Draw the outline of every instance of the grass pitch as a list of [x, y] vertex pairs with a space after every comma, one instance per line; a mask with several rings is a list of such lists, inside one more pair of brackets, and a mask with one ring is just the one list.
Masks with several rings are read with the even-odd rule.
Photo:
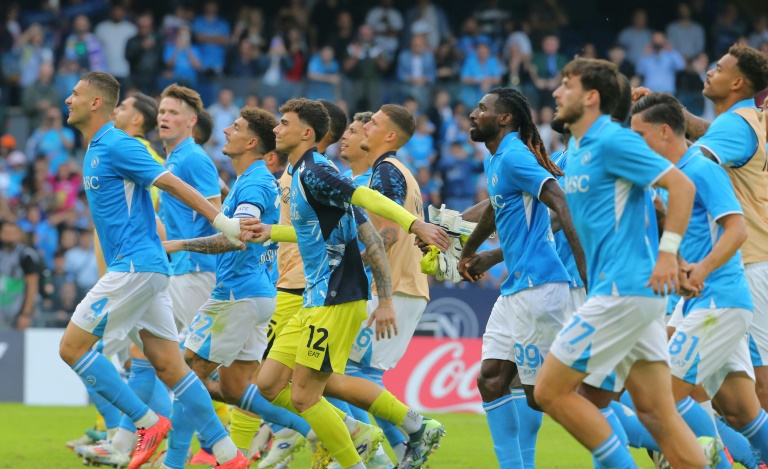
[[[81, 436], [85, 429], [92, 427], [96, 414], [95, 408], [30, 407], [17, 404], [0, 404], [0, 468], [49, 469], [75, 469], [84, 467], [81, 462], [64, 444], [68, 440]], [[431, 458], [429, 466], [433, 469], [497, 469], [491, 438], [484, 416], [472, 414], [443, 414], [434, 416], [446, 426], [447, 432], [440, 450]], [[536, 467], [543, 469], [588, 469], [593, 467], [589, 453], [551, 419], [545, 418], [538, 440]], [[298, 469], [308, 468], [310, 457], [308, 449], [304, 449], [298, 454], [291, 467]], [[643, 469], [653, 469], [649, 458], [641, 451], [633, 450], [638, 466]], [[201, 469], [206, 466], [189, 466]]]

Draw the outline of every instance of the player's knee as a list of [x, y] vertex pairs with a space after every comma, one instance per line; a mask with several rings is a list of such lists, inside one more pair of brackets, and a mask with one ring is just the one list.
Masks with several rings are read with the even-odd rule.
[[221, 395], [224, 399], [225, 402], [231, 405], [238, 405], [241, 397], [244, 392], [243, 386], [236, 386], [224, 380], [219, 380], [219, 388]]
[[534, 392], [535, 394], [535, 388], [530, 391], [530, 392], [526, 390], [526, 401], [528, 406], [532, 409], [539, 411], [543, 411], [542, 407], [536, 402]]
[[506, 394], [508, 390], [503, 389], [503, 379], [495, 373], [484, 373], [481, 369], [481, 373], [478, 375], [477, 382], [478, 388], [484, 402], [491, 402]]
[[78, 347], [77, 347], [64, 337], [60, 343], [59, 354], [62, 360], [70, 366], [73, 366], [85, 353]]
[[[533, 392], [529, 395], [527, 395], [529, 406], [538, 410], [545, 411], [551, 411], [552, 408], [557, 401], [557, 397], [553, 389], [547, 386], [538, 385], [533, 388]], [[534, 401], [535, 407], [531, 405], [531, 401]]]
[[267, 401], [272, 402], [278, 397], [282, 389], [278, 389], [276, 382], [265, 379], [260, 375], [257, 379], [257, 385], [259, 392]]

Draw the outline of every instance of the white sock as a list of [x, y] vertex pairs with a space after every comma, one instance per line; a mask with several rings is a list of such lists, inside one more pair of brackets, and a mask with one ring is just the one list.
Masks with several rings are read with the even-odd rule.
[[310, 430], [306, 437], [308, 441], [312, 442], [316, 442], [320, 440], [319, 439], [314, 431], [315, 430], [310, 429]]
[[135, 434], [123, 428], [119, 428], [116, 433], [111, 442], [114, 448], [122, 452], [130, 452], [135, 444]]
[[346, 469], [366, 469], [366, 467], [361, 460], [359, 462], [353, 465], [354, 466], [350, 466]]
[[344, 418], [344, 422], [348, 429], [350, 433], [354, 431], [358, 425], [358, 421], [348, 415]]
[[393, 453], [394, 451], [398, 463], [402, 462], [404, 458], [406, 451], [407, 447], [405, 443], [400, 443], [393, 448]]
[[403, 429], [409, 434], [415, 433], [419, 431], [422, 427], [423, 417], [419, 414], [411, 409], [409, 409], [405, 418], [402, 425]]
[[146, 429], [151, 427], [156, 424], [159, 420], [158, 416], [153, 410], [149, 409], [147, 413], [136, 421], [134, 423], [137, 429]]
[[285, 427], [274, 433], [275, 437], [285, 437], [290, 435], [296, 431], [292, 429], [287, 427]]
[[106, 436], [107, 441], [111, 441], [117, 432], [119, 427], [114, 427], [116, 428], [107, 429], [106, 432], [107, 438]]
[[238, 449], [229, 437], [226, 437], [213, 444], [212, 449], [215, 457], [219, 464], [225, 463], [237, 457], [238, 453]]

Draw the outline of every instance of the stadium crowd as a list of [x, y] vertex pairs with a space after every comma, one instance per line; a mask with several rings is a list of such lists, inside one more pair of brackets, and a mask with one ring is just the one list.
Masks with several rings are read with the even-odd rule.
[[[534, 118], [549, 153], [561, 148], [560, 136], [550, 129], [553, 112], [552, 91], [560, 84], [562, 67], [576, 54], [610, 59], [634, 84], [675, 94], [690, 111], [711, 120], [714, 112], [700, 92], [713, 58], [720, 57], [732, 43], [745, 43], [768, 53], [768, 16], [747, 17], [735, 3], [720, 3], [715, 11], [696, 1], [677, 5], [677, 19], [665, 25], [650, 24], [647, 11], [636, 9], [620, 29], [590, 38], [569, 27], [572, 10], [554, 0], [545, 0], [521, 8], [521, 2], [485, 1], [472, 11], [453, 11], [429, 0], [419, 0], [403, 9], [392, 0], [380, 0], [365, 11], [345, 0], [290, 1], [270, 12], [247, 5], [228, 16], [219, 11], [218, 2], [171, 2], [164, 16], [103, 0], [82, 0], [28, 10], [18, 2], [6, 2], [0, 32], [0, 114], [3, 118], [0, 142], [0, 316], [9, 317], [34, 310], [34, 320], [16, 326], [65, 326], [75, 306], [98, 279], [89, 209], [81, 184], [82, 146], [79, 135], [66, 126], [65, 99], [84, 71], [106, 71], [119, 79], [126, 97], [137, 90], [155, 96], [167, 85], [175, 82], [198, 89], [213, 119], [213, 136], [205, 147], [226, 182], [235, 176], [222, 150], [222, 130], [237, 117], [242, 104], [257, 105], [276, 114], [278, 105], [293, 96], [332, 100], [349, 113], [378, 109], [383, 102], [402, 103], [417, 116], [417, 132], [397, 155], [417, 176], [425, 203], [462, 210], [487, 197], [482, 163], [487, 150], [470, 140], [468, 115], [485, 92], [498, 85], [514, 87], [528, 96], [534, 110]], [[506, 274], [501, 264], [481, 284], [498, 288]], [[327, 154], [339, 167], [347, 169], [336, 145]], [[12, 110], [21, 110], [23, 125], [10, 126]], [[151, 140], [161, 156], [165, 154], [157, 138]]]

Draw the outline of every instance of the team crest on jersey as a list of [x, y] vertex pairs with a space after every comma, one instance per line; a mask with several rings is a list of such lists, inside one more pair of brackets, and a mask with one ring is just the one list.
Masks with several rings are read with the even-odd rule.
[[493, 174], [492, 179], [492, 186], [495, 187], [497, 186], [498, 182], [498, 178], [496, 174]]
[[588, 165], [591, 160], [591, 153], [592, 152], [588, 151], [582, 156], [581, 161], [581, 165], [584, 166]]
[[94, 156], [91, 161], [91, 167], [94, 168], [98, 167], [99, 163], [100, 162], [98, 157], [96, 156]]

